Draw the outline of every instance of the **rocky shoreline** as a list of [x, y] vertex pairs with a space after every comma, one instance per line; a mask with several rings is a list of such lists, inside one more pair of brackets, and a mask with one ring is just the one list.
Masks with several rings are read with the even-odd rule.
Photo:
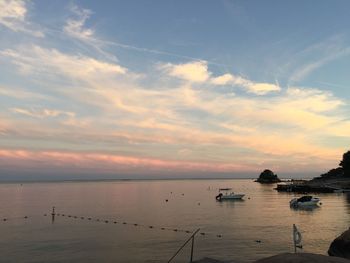
[[328, 179], [320, 178], [316, 178], [309, 181], [303, 180], [297, 180], [289, 182], [290, 183], [277, 184], [276, 190], [280, 192], [285, 192], [308, 193], [333, 193], [350, 192], [350, 178], [326, 178]]
[[286, 192], [309, 193], [335, 193], [350, 192], [350, 151], [343, 154], [343, 157], [339, 164], [339, 167], [332, 169], [325, 173], [320, 175], [320, 176], [308, 181], [306, 180], [292, 180], [288, 183], [278, 184], [275, 189], [280, 192]]

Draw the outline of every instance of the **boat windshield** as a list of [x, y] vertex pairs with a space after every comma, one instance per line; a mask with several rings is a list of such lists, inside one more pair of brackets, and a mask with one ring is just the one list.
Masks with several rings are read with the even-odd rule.
[[232, 188], [219, 188], [219, 191], [227, 191], [232, 190]]
[[303, 196], [301, 197], [296, 201], [301, 202], [307, 202], [312, 200], [312, 196]]

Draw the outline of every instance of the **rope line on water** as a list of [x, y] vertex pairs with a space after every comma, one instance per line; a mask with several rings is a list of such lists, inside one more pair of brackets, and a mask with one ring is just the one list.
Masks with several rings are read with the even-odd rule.
[[25, 215], [21, 216], [11, 216], [13, 217], [4, 216], [0, 217], [0, 221], [3, 222], [11, 221], [15, 220], [19, 220], [24, 219], [22, 220], [32, 219], [36, 217], [42, 217], [39, 215]]
[[[183, 233], [192, 234], [195, 232], [190, 230], [179, 228], [166, 227], [162, 226], [148, 225], [144, 224], [127, 222], [126, 220], [116, 219], [113, 220], [109, 219], [105, 219], [97, 218], [86, 216], [79, 216], [70, 214], [60, 213], [56, 213], [54, 210], [50, 213], [42, 214], [46, 217], [51, 217], [53, 223], [56, 217], [60, 217], [70, 219], [76, 219], [85, 220], [91, 222], [97, 222], [107, 224], [114, 224], [125, 225], [129, 226], [140, 227], [154, 230], [169, 231]], [[37, 218], [43, 215], [23, 215], [25, 216], [7, 217], [3, 217], [5, 216], [0, 217], [0, 222], [4, 223], [15, 220], [23, 220], [28, 221], [26, 220]], [[207, 236], [211, 237], [222, 238], [223, 236], [222, 234], [218, 234], [206, 232], [198, 232], [199, 236]], [[266, 243], [267, 240], [255, 239], [254, 242], [259, 243]]]
[[[107, 223], [116, 224], [127, 225], [131, 226], [140, 227], [151, 229], [164, 231], [168, 231], [184, 233], [192, 234], [194, 232], [189, 230], [179, 228], [163, 227], [151, 225], [147, 225], [138, 223], [132, 223], [124, 221], [110, 220], [106, 220], [98, 218], [89, 217], [83, 216], [79, 216], [61, 213], [57, 213], [53, 214], [45, 213], [44, 216], [59, 217], [64, 217], [72, 219], [77, 219], [90, 221], [95, 222], [99, 222], [109, 224]], [[23, 219], [23, 220], [32, 219], [39, 216], [20, 216], [16, 217], [4, 217], [0, 218], [1, 222], [4, 222]], [[224, 236], [221, 234], [216, 234], [205, 232], [200, 232], [198, 233], [202, 236], [216, 236], [217, 238], [221, 238]]]
[[[147, 225], [138, 223], [134, 223], [128, 222], [124, 220], [111, 220], [96, 218], [84, 216], [80, 216], [62, 213], [58, 213], [54, 216], [69, 218], [70, 219], [75, 219], [86, 220], [94, 222], [98, 222], [108, 224], [108, 223], [115, 224], [126, 225], [145, 228], [150, 229], [165, 231], [179, 232], [184, 233], [188, 233], [190, 234], [194, 232], [186, 229], [177, 228], [165, 227], [151, 225]], [[214, 236], [218, 238], [222, 238], [224, 236], [221, 234], [214, 234], [206, 232], [200, 232], [199, 234], [202, 236]], [[48, 214], [44, 214], [44, 216], [48, 216]]]

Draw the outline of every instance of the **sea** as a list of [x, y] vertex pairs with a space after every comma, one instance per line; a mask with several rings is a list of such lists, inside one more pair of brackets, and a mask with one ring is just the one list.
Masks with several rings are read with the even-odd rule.
[[[198, 230], [193, 240], [193, 261], [205, 257], [235, 262], [249, 262], [279, 253], [294, 252], [292, 233], [294, 223], [302, 234], [303, 248], [297, 251], [326, 254], [332, 240], [350, 227], [350, 196], [346, 194], [316, 194], [321, 200], [320, 207], [310, 210], [296, 210], [290, 208], [289, 203], [291, 199], [300, 195], [292, 193], [280, 193], [274, 190], [275, 184], [263, 185], [250, 180], [215, 180], [138, 180], [71, 182], [51, 182], [5, 183], [0, 184], [0, 262], [168, 262], [183, 244]], [[220, 202], [215, 199], [219, 188], [230, 188], [237, 193], [245, 193], [243, 201], [224, 201]], [[192, 240], [191, 239], [171, 262], [189, 262], [191, 254]], [[55, 216], [51, 216], [53, 207]]]

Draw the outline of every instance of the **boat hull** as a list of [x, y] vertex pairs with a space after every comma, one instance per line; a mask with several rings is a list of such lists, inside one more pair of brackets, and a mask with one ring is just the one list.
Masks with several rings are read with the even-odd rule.
[[290, 206], [295, 208], [299, 208], [299, 207], [303, 208], [312, 207], [317, 207], [319, 205], [320, 199], [318, 198], [312, 198], [311, 200], [302, 202], [301, 202], [297, 200], [299, 199], [295, 198], [290, 201]]
[[236, 200], [241, 199], [246, 195], [242, 194], [237, 194], [233, 195], [223, 195], [221, 198], [221, 200]]

